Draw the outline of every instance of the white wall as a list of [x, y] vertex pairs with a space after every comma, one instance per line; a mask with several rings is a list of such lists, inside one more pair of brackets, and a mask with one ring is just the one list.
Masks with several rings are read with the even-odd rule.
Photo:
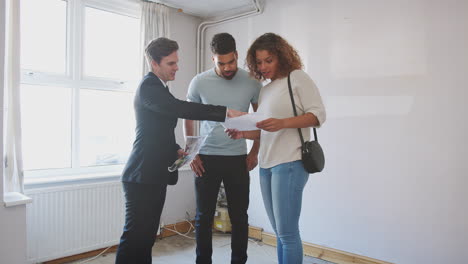
[[13, 207], [5, 208], [2, 201], [0, 208], [0, 263], [11, 263], [18, 264], [27, 263], [26, 258], [26, 247], [27, 243], [26, 238], [26, 210], [25, 205], [21, 205]]
[[[197, 28], [201, 20], [193, 16], [185, 14], [171, 8], [170, 19], [170, 38], [178, 42], [179, 46], [178, 56], [179, 54], [179, 71], [177, 72], [175, 81], [170, 82], [170, 88], [173, 95], [178, 98], [184, 100], [186, 99], [186, 94], [191, 80], [196, 74], [196, 36]], [[182, 128], [182, 121], [180, 118], [176, 132], [176, 138], [178, 143], [183, 147], [184, 140]]]
[[[256, 37], [266, 32], [279, 33], [298, 49], [305, 65], [305, 69], [316, 82], [325, 101], [328, 112], [328, 122], [317, 132], [326, 153], [327, 163], [324, 173], [311, 175], [304, 194], [301, 222], [302, 240], [401, 264], [464, 264], [468, 258], [468, 205], [467, 178], [468, 164], [466, 108], [468, 72], [468, 36], [465, 29], [468, 24], [468, 2], [452, 0], [445, 1], [403, 0], [388, 1], [380, 0], [340, 0], [290, 1], [268, 0], [262, 15], [210, 28], [205, 39], [207, 44], [217, 32], [229, 32], [236, 38], [240, 57], [240, 65], [244, 65], [246, 50]], [[250, 213], [250, 225], [264, 227], [266, 231], [272, 231], [264, 210], [256, 171], [252, 176]], [[207, 47], [205, 61], [210, 61]]]
[[[26, 263], [26, 213], [25, 206], [23, 205], [7, 208], [4, 207], [3, 198], [3, 176], [3, 166], [0, 166], [0, 247], [0, 263], [11, 263], [17, 264]], [[0, 58], [2, 58], [0, 61], [0, 151], [0, 160], [3, 160], [3, 121], [4, 105], [3, 101], [4, 77], [4, 66], [5, 44], [5, 1], [0, 1]]]
[[[188, 86], [191, 80], [196, 74], [196, 30], [198, 25], [201, 21], [197, 18], [192, 16], [177, 12], [175, 9], [171, 9], [170, 18], [170, 30], [171, 34], [170, 38], [178, 42], [179, 46], [179, 70], [176, 74], [176, 80], [170, 83], [170, 89], [174, 96], [185, 101]], [[195, 204], [194, 183], [191, 171], [179, 171], [179, 181], [176, 186], [169, 186], [166, 201], [161, 220], [165, 224], [177, 223], [183, 221], [186, 217], [185, 212], [189, 213], [191, 218], [194, 218], [195, 212]], [[176, 139], [178, 144], [183, 148], [185, 144], [182, 127], [182, 119], [179, 119], [178, 125], [176, 129]]]

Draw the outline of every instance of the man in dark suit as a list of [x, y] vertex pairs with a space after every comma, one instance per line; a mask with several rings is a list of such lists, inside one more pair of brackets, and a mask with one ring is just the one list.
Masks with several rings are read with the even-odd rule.
[[220, 106], [206, 105], [178, 100], [170, 92], [167, 87], [166, 82], [173, 80], [178, 69], [178, 43], [166, 38], [158, 38], [149, 43], [145, 50], [146, 58], [152, 69], [142, 80], [136, 92], [134, 103], [136, 118], [136, 137], [131, 154], [123, 172], [122, 179], [126, 203], [126, 210], [125, 223], [116, 258], [116, 264], [144, 264], [152, 262], [151, 250], [155, 240], [163, 207], [165, 202], [167, 185], [175, 185], [178, 179], [177, 171], [171, 173], [167, 170], [177, 158], [186, 154], [176, 142], [174, 132], [178, 118], [197, 120], [207, 120], [223, 122], [227, 116], [234, 117], [243, 113]]

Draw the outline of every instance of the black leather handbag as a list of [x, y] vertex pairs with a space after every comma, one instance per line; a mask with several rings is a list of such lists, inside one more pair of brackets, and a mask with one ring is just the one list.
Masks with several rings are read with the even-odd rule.
[[[317, 133], [315, 128], [313, 128], [314, 137], [314, 141], [308, 141], [304, 142], [302, 132], [300, 128], [298, 128], [299, 135], [301, 140], [302, 161], [305, 169], [307, 172], [312, 173], [320, 172], [323, 170], [325, 163], [325, 159], [323, 150], [318, 141]], [[297, 112], [292, 91], [290, 77], [290, 73], [288, 76], [288, 84], [289, 92], [293, 108], [294, 114], [297, 117]]]

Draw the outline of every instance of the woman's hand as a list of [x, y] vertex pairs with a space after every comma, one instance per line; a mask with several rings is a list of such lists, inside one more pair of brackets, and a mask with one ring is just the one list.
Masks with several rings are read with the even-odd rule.
[[285, 123], [284, 119], [269, 118], [269, 119], [264, 120], [259, 122], [256, 124], [258, 128], [269, 132], [275, 132], [281, 129], [285, 128]]
[[247, 170], [250, 171], [255, 168], [258, 164], [258, 158], [257, 153], [250, 152], [247, 156], [246, 160]]
[[244, 138], [243, 132], [236, 129], [225, 129], [225, 133], [227, 133], [230, 138], [233, 139], [239, 139]]

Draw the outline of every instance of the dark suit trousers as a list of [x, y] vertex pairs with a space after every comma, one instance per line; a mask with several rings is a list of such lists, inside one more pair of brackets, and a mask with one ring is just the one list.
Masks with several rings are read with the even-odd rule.
[[231, 259], [231, 264], [244, 264], [247, 260], [248, 228], [248, 218], [247, 211], [249, 203], [249, 186], [250, 180], [246, 165], [246, 155], [236, 156], [222, 156], [200, 155], [205, 171], [202, 177], [196, 177], [195, 180], [197, 211], [195, 228], [197, 245], [196, 252], [196, 263], [201, 264], [212, 264], [212, 232], [213, 220], [216, 207], [218, 194], [221, 182], [223, 182], [225, 188], [229, 215], [232, 226], [231, 245], [232, 252]]
[[152, 250], [156, 237], [161, 215], [165, 201], [167, 184], [146, 184], [123, 182], [123, 188], [126, 202], [125, 204], [126, 208], [125, 223], [123, 232], [118, 249], [115, 264], [148, 264], [152, 263]]

